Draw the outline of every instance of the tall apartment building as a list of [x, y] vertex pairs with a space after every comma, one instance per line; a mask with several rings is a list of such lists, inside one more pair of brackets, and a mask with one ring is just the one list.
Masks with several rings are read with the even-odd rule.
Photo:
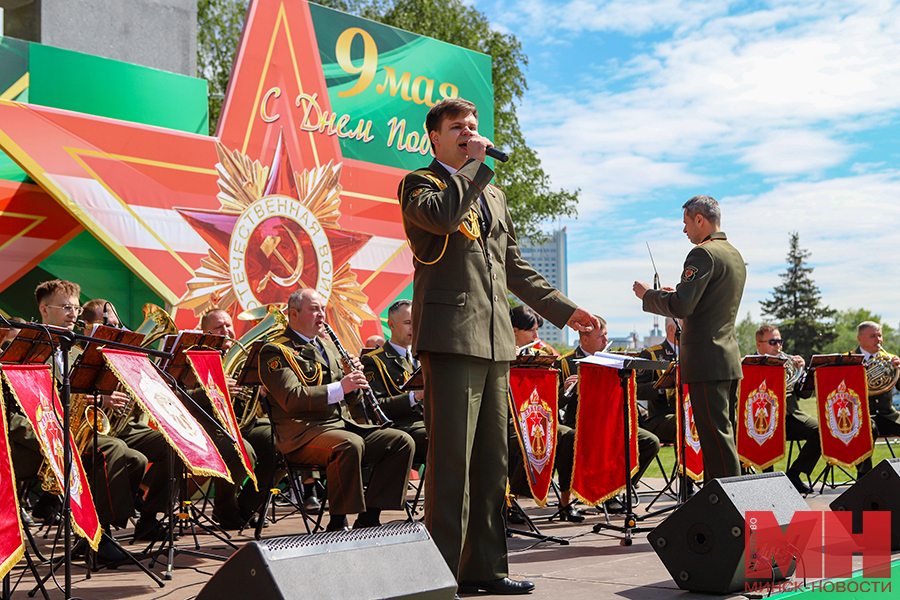
[[[545, 243], [538, 245], [532, 245], [530, 241], [525, 235], [518, 240], [522, 256], [528, 262], [549, 281], [549, 283], [564, 294], [568, 295], [567, 282], [567, 244], [566, 229], [565, 227], [553, 233]], [[560, 330], [550, 323], [546, 323], [539, 331], [540, 338], [546, 342], [554, 345], [567, 344], [567, 333], [565, 329]]]

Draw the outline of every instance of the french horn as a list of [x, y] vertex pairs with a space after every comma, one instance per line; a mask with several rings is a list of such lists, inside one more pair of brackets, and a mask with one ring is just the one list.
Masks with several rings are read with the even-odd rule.
[[787, 390], [791, 388], [805, 375], [805, 369], [797, 367], [793, 360], [793, 356], [789, 355], [781, 350], [776, 356], [780, 358], [786, 359], [785, 366], [785, 384]]
[[891, 359], [895, 356], [885, 351], [883, 347], [879, 345], [878, 352], [872, 356], [869, 360], [864, 363], [866, 373], [868, 392], [870, 396], [880, 395], [892, 389], [900, 379], [900, 370], [893, 366]]

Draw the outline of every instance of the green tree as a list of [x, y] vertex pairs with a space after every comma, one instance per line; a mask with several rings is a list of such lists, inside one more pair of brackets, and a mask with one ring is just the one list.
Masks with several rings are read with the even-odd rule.
[[[530, 236], [535, 244], [546, 240], [541, 224], [562, 216], [575, 216], [579, 190], [554, 189], [535, 151], [527, 145], [518, 121], [516, 108], [528, 86], [523, 72], [528, 61], [516, 36], [494, 30], [485, 14], [459, 0], [436, 2], [432, 0], [321, 0], [322, 5], [490, 55], [492, 59], [492, 78], [494, 90], [494, 144], [511, 154], [509, 162], [496, 164], [495, 183], [506, 192], [510, 212], [518, 233]], [[214, 132], [238, 42], [247, 5], [247, 0], [199, 0], [198, 5], [198, 66], [200, 73], [210, 81], [210, 132]]]
[[773, 290], [772, 299], [761, 301], [763, 314], [773, 317], [779, 321], [778, 327], [785, 341], [784, 351], [790, 354], [798, 354], [808, 359], [812, 354], [816, 354], [837, 338], [831, 321], [837, 312], [822, 304], [820, 291], [811, 278], [813, 268], [805, 266], [807, 260], [811, 255], [810, 251], [799, 248], [799, 233], [793, 231], [790, 235], [790, 248], [787, 258], [788, 270], [780, 276], [783, 282]]
[[736, 334], [740, 351], [743, 356], [751, 355], [757, 353], [756, 340], [756, 332], [760, 324], [753, 321], [749, 310], [747, 316], [736, 325]]
[[209, 134], [213, 135], [215, 131], [231, 72], [235, 54], [239, 41], [249, 0], [198, 0], [198, 30], [197, 34], [198, 52], [198, 72], [201, 77], [206, 78], [209, 84]]
[[857, 326], [864, 321], [872, 321], [882, 325], [883, 343], [884, 349], [893, 354], [900, 354], [900, 332], [884, 323], [882, 317], [866, 309], [850, 309], [837, 312], [834, 319], [834, 330], [836, 339], [823, 348], [824, 353], [840, 353], [854, 350], [858, 346], [857, 333]]

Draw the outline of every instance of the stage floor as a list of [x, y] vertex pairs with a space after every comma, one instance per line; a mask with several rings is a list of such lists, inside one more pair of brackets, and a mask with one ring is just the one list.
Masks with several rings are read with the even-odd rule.
[[[601, 515], [589, 515], [582, 524], [551, 522], [542, 517], [555, 511], [551, 508], [538, 509], [533, 502], [524, 502], [523, 506], [543, 533], [570, 540], [567, 546], [516, 536], [509, 538], [511, 577], [530, 579], [537, 585], [530, 597], [536, 600], [574, 600], [618, 597], [630, 600], [743, 598], [743, 595], [724, 596], [680, 591], [648, 543], [646, 533], [636, 534], [632, 546], [621, 546], [619, 534], [594, 534], [591, 528], [605, 518]], [[73, 570], [73, 596], [91, 600], [149, 600], [154, 599], [181, 600], [193, 598], [222, 563], [216, 560], [179, 553], [175, 556], [173, 578], [161, 588], [135, 566], [129, 565], [113, 570], [103, 569], [86, 578], [83, 560], [75, 563]], [[304, 531], [301, 518], [298, 513], [264, 529], [264, 537], [299, 534]], [[234, 551], [213, 536], [200, 534], [198, 538], [202, 552], [227, 557]], [[806, 500], [812, 510], [828, 510], [828, 504], [846, 488], [826, 489], [823, 495], [812, 495]], [[24, 599], [34, 584], [33, 576], [26, 572], [12, 597]], [[252, 530], [239, 535], [232, 531], [232, 542], [239, 547], [252, 540]], [[53, 533], [46, 540], [38, 535], [38, 547], [49, 557]], [[179, 548], [194, 549], [192, 536], [184, 536], [176, 543]], [[54, 600], [63, 598], [63, 594], [50, 580], [47, 591]], [[383, 515], [382, 522], [405, 518], [404, 514], [397, 512]], [[25, 559], [12, 573], [13, 585], [22, 573]], [[243, 595], [235, 591], [234, 599], [252, 598], [258, 600], [252, 590]], [[166, 567], [158, 563], [150, 569], [161, 577]], [[650, 498], [646, 496], [636, 511], [640, 516]], [[642, 524], [652, 526], [664, 519], [663, 515]], [[611, 516], [611, 523], [622, 525], [622, 516]], [[144, 546], [130, 546], [126, 549], [139, 552]], [[61, 568], [56, 578], [62, 586], [63, 573]], [[659, 486], [663, 481], [650, 479], [649, 484]], [[666, 506], [671, 499], [657, 504], [654, 508]], [[41, 574], [47, 573], [48, 567], [38, 567]], [[280, 517], [287, 509], [277, 508]], [[471, 597], [487, 598], [491, 596], [480, 595]]]

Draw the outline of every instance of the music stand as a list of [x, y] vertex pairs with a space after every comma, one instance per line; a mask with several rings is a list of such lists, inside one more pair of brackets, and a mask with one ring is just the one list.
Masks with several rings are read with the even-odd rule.
[[638, 518], [633, 511], [631, 489], [631, 468], [629, 406], [628, 385], [633, 372], [637, 370], [665, 370], [671, 364], [667, 361], [656, 361], [638, 358], [609, 355], [600, 355], [601, 362], [594, 362], [595, 357], [587, 357], [578, 361], [591, 363], [617, 369], [622, 391], [624, 439], [625, 445], [625, 523], [621, 526], [608, 523], [596, 523], [592, 529], [593, 533], [599, 533], [603, 529], [608, 529], [625, 534], [620, 543], [625, 546], [632, 546], [632, 533], [651, 531], [652, 527], [637, 527]]
[[[157, 541], [151, 541], [144, 553], [152, 556], [150, 567], [154, 565], [160, 555], [167, 554], [167, 566], [164, 575], [164, 580], [171, 580], [173, 576], [175, 555], [179, 553], [216, 560], [226, 561], [227, 557], [201, 552], [196, 530], [197, 527], [234, 549], [238, 547], [230, 541], [231, 536], [208, 518], [202, 511], [198, 510], [188, 495], [188, 468], [182, 461], [180, 485], [176, 491], [175, 478], [176, 452], [169, 446], [169, 499], [168, 530], [165, 538], [157, 550], [151, 550]], [[165, 369], [155, 364], [157, 370], [182, 399], [186, 399], [194, 408], [198, 414], [234, 444], [234, 439], [226, 429], [213, 417], [198, 405], [183, 388], [185, 380], [194, 376], [184, 351], [198, 347], [219, 349], [225, 337], [197, 331], [185, 331], [180, 333], [172, 347], [174, 355]], [[175, 524], [175, 501], [180, 494], [181, 500], [180, 511], [177, 515], [181, 535], [184, 531], [185, 524], [189, 524], [194, 543], [194, 550], [176, 546], [174, 534]], [[209, 522], [212, 528], [201, 523], [201, 518]], [[178, 373], [177, 379], [172, 373]]]
[[[60, 351], [62, 380], [59, 396], [63, 411], [64, 492], [61, 520], [63, 526], [65, 579], [64, 596], [67, 600], [71, 598], [72, 583], [71, 578], [71, 513], [70, 482], [72, 462], [70, 421], [71, 387], [69, 354], [76, 341], [100, 341], [111, 347], [134, 351], [170, 359], [170, 354], [150, 349], [137, 348], [109, 340], [97, 340], [90, 336], [77, 334], [67, 329], [34, 323], [12, 323], [0, 314], [0, 322], [7, 327], [21, 329], [16, 339], [20, 338], [20, 346], [34, 345], [38, 348], [22, 348], [20, 363], [45, 362], [53, 353], [55, 347]], [[12, 354], [6, 361], [13, 355], [19, 355], [15, 339], [4, 353], [4, 358], [12, 350]], [[37, 339], [42, 336], [50, 338], [49, 340]], [[36, 360], [41, 355], [45, 358], [40, 361]], [[56, 368], [55, 358], [52, 367]]]
[[[815, 391], [815, 370], [819, 368], [826, 368], [834, 366], [862, 365], [865, 357], [861, 354], [847, 353], [839, 354], [813, 355], [810, 361], [801, 391]], [[835, 484], [833, 473], [835, 465], [827, 464], [810, 486], [810, 492], [820, 480], [822, 484], [819, 494], [823, 493], [829, 474], [832, 474], [832, 481], [830, 485], [832, 489], [841, 485], [846, 485], [847, 482]], [[856, 479], [842, 467], [838, 465], [839, 469], [853, 481]], [[818, 395], [816, 401], [818, 406], [819, 400]], [[871, 427], [871, 423], [865, 425]]]
[[400, 390], [404, 392], [423, 390], [424, 388], [424, 375], [421, 366], [414, 370], [414, 371], [408, 379], [400, 386]]
[[[77, 358], [71, 369], [70, 380], [70, 393], [79, 393], [93, 396], [95, 410], [99, 408], [98, 396], [110, 394], [119, 387], [119, 381], [103, 359], [100, 349], [110, 342], [115, 342], [123, 346], [128, 346], [137, 351], [143, 351], [139, 344], [145, 335], [108, 326], [99, 325], [91, 333], [92, 340], [85, 346], [85, 350]], [[101, 536], [112, 544], [154, 581], [161, 588], [166, 584], [141, 563], [139, 559], [131, 552], [122, 547], [113, 536], [103, 531]], [[98, 451], [98, 424], [96, 418], [92, 428], [93, 438], [91, 481], [92, 489], [96, 489], [96, 466], [94, 462]], [[52, 575], [62, 561], [58, 558], [59, 562], [50, 565], [50, 571], [41, 581], [46, 582]], [[81, 538], [76, 543], [72, 551], [87, 544], [86, 539]]]
[[[512, 503], [513, 507], [522, 517], [529, 530], [527, 531], [517, 529], [507, 526], [507, 535], [519, 535], [539, 540], [535, 543], [548, 541], [563, 545], [569, 545], [569, 540], [554, 536], [543, 534], [528, 514], [524, 511], [516, 498], [507, 496], [507, 500]], [[531, 354], [518, 355], [510, 364], [510, 369], [523, 368], [535, 368], [552, 369], [557, 357], [544, 354], [537, 355]], [[515, 431], [518, 438], [522, 440], [522, 433], [520, 429], [520, 424], [516, 418], [512, 417]], [[523, 461], [526, 470], [530, 468], [527, 455], [523, 451]], [[512, 402], [512, 391], [510, 388], [509, 393], [510, 402]], [[512, 414], [513, 405], [509, 409]]]

